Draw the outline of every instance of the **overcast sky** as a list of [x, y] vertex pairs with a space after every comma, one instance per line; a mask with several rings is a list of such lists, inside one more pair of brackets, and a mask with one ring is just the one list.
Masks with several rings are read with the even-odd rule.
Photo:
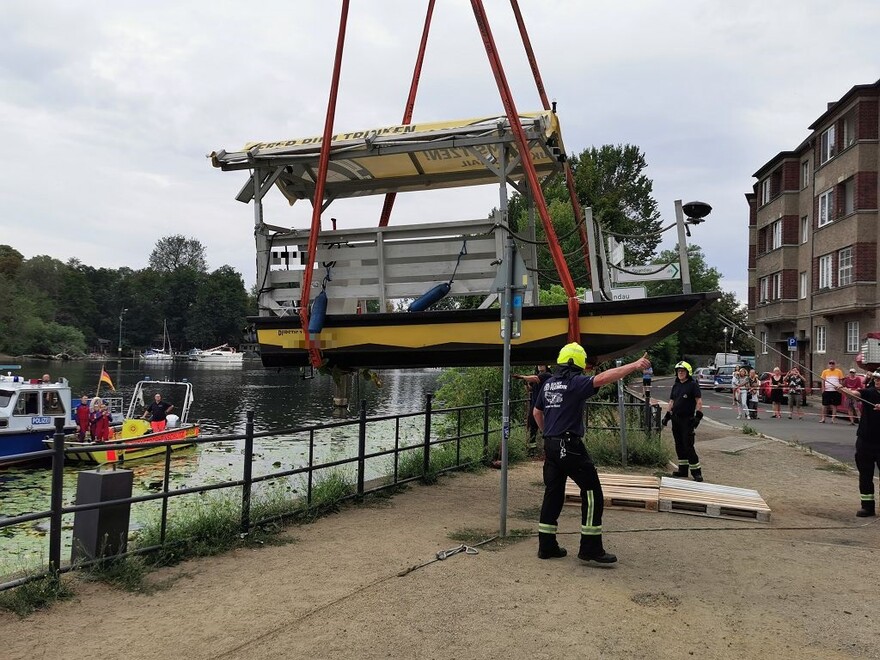
[[[205, 156], [216, 149], [238, 150], [247, 142], [322, 134], [341, 7], [340, 0], [265, 0], [261, 2], [5, 0], [0, 30], [0, 240], [29, 257], [45, 253], [65, 261], [73, 256], [92, 266], [142, 268], [158, 238], [180, 232], [205, 244], [210, 268], [233, 265], [251, 287], [255, 279], [252, 208], [233, 200], [246, 175], [214, 170]], [[793, 149], [808, 135], [807, 126], [850, 87], [880, 79], [880, 4], [877, 0], [740, 2], [699, 0], [653, 1], [519, 0], [548, 93], [557, 103], [567, 151], [573, 154], [593, 145], [631, 143], [644, 150], [664, 223], [674, 219], [674, 199], [708, 201], [715, 209], [706, 223], [692, 231], [708, 262], [723, 274], [722, 287], [746, 299], [748, 212], [744, 197], [754, 184], [751, 174], [780, 151]], [[355, 0], [351, 3], [335, 127], [338, 132], [400, 123], [423, 23], [427, 0]], [[449, 120], [503, 112], [470, 5], [466, 0], [437, 0], [414, 121]], [[399, 196], [392, 223], [483, 218], [498, 200], [496, 187]], [[519, 111], [541, 109], [508, 0], [483, 0]], [[334, 203], [324, 217], [337, 216], [340, 228], [375, 225], [383, 198]], [[291, 227], [309, 226], [309, 205], [288, 206], [276, 189], [267, 197], [266, 222]]]

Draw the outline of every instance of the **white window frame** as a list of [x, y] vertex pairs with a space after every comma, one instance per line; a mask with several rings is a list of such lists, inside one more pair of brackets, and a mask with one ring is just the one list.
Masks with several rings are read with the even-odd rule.
[[803, 189], [807, 188], [810, 182], [810, 163], [809, 159], [802, 161], [801, 180], [801, 188]]
[[760, 182], [760, 204], [763, 205], [769, 203], [770, 199], [770, 178], [768, 177]]
[[807, 272], [803, 270], [800, 274], [800, 278], [799, 297], [803, 300], [807, 298], [808, 289], [808, 285]]
[[823, 325], [817, 325], [815, 328], [815, 349], [817, 354], [825, 354], [827, 349], [826, 334], [826, 327]]
[[820, 135], [820, 164], [824, 164], [836, 155], [836, 130], [833, 124]]
[[845, 353], [857, 353], [861, 350], [860, 341], [859, 321], [850, 321], [846, 323], [846, 344]]
[[761, 353], [765, 355], [768, 354], [767, 341], [767, 331], [761, 331], [759, 340], [761, 347]]
[[782, 273], [775, 273], [772, 277], [772, 282], [773, 300], [782, 300]]
[[801, 243], [804, 244], [808, 242], [809, 238], [809, 216], [806, 215], [801, 217]]
[[833, 258], [831, 254], [827, 254], [820, 257], [818, 261], [819, 281], [819, 289], [833, 288]]
[[838, 251], [838, 286], [845, 286], [853, 283], [854, 279], [853, 247], [849, 246]]
[[834, 189], [830, 188], [819, 195], [819, 215], [818, 226], [822, 227], [833, 222], [834, 194]]
[[769, 278], [765, 277], [759, 279], [759, 302], [765, 302], [768, 300], [769, 282]]
[[782, 245], [782, 220], [777, 220], [771, 225], [770, 232], [771, 236], [770, 237], [771, 249], [779, 249]]

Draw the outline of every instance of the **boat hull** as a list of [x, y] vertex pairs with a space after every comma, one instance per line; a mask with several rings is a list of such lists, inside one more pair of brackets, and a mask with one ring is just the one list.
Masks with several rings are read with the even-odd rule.
[[114, 442], [129, 444], [135, 443], [142, 445], [135, 448], [124, 449], [92, 450], [93, 444], [74, 441], [65, 441], [65, 448], [73, 451], [67, 451], [66, 458], [73, 461], [95, 464], [115, 463], [136, 460], [166, 453], [166, 446], [156, 446], [155, 443], [176, 440], [180, 440], [181, 444], [171, 446], [172, 450], [176, 451], [193, 445], [199, 434], [199, 426], [195, 424], [189, 424], [180, 427], [136, 437], [120, 438]]
[[[343, 368], [379, 367], [386, 368], [409, 368], [502, 365], [503, 341], [500, 335], [500, 314], [498, 309], [350, 315], [328, 315], [317, 342], [327, 365]], [[719, 292], [656, 297], [636, 300], [581, 304], [579, 313], [581, 340], [593, 364], [645, 349], [672, 333], [688, 319], [720, 297]], [[523, 308], [522, 335], [511, 341], [511, 364], [532, 364], [553, 362], [561, 345], [567, 344], [568, 310], [564, 305]], [[299, 317], [286, 317], [250, 317], [257, 334], [263, 365], [267, 367], [308, 367], [309, 358]]]

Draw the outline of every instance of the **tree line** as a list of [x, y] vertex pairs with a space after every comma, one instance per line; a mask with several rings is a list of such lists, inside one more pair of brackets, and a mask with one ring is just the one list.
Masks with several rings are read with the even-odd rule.
[[43, 255], [27, 259], [10, 245], [0, 245], [0, 353], [9, 355], [58, 354], [80, 355], [91, 352], [107, 352], [117, 354], [121, 328], [123, 353], [162, 344], [164, 322], [175, 351], [228, 343], [236, 346], [241, 343], [247, 315], [256, 311], [255, 299], [247, 292], [241, 275], [227, 264], [208, 273], [204, 246], [195, 239], [175, 235], [161, 238], [152, 251], [147, 267], [139, 270], [123, 267], [116, 269], [91, 267], [74, 258], [65, 262]]

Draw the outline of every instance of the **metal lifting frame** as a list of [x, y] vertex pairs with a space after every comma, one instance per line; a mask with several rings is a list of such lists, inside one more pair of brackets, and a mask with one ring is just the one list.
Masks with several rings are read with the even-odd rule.
[[[567, 297], [569, 317], [568, 337], [570, 341], [580, 341], [579, 316], [579, 303], [573, 281], [555, 232], [531, 156], [527, 138], [519, 121], [519, 117], [488, 22], [482, 0], [470, 0], [512, 132], [516, 140], [525, 175], [545, 231], [550, 251]], [[332, 133], [349, 5], [349, 0], [342, 0], [342, 6], [333, 73], [319, 161], [313, 204], [313, 210], [307, 260], [299, 311], [305, 343], [308, 348], [312, 365], [318, 367], [322, 363], [319, 348], [312, 342], [308, 331], [310, 290], [320, 228], [323, 196], [328, 168]], [[403, 121], [407, 125], [411, 120], [435, 0], [430, 0]], [[534, 56], [516, 0], [511, 0], [544, 109], [550, 109]], [[581, 217], [580, 206], [577, 199], [570, 167], [566, 161], [564, 165], [567, 183], [576, 219]], [[388, 193], [380, 218], [379, 226], [386, 226], [394, 203], [395, 193]], [[584, 229], [581, 224], [580, 231], [585, 262], [589, 270], [589, 250]]]

